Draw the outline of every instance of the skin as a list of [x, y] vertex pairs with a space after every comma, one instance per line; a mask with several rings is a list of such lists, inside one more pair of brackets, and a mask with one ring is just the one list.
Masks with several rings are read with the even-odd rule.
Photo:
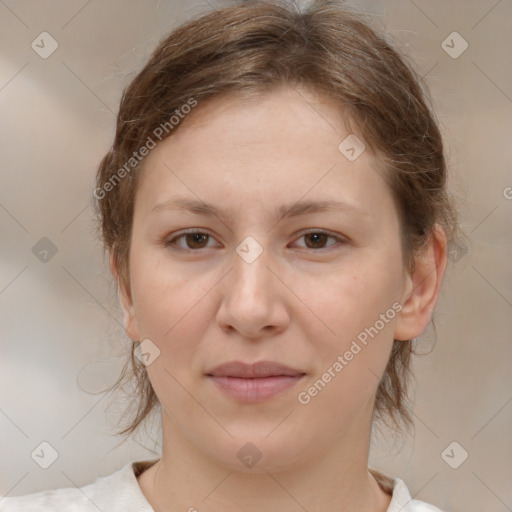
[[[163, 446], [161, 459], [137, 478], [142, 491], [155, 511], [185, 511], [192, 507], [208, 512], [330, 510], [346, 512], [387, 510], [391, 497], [382, 491], [368, 471], [371, 419], [376, 391], [395, 339], [406, 340], [419, 336], [426, 328], [437, 300], [446, 265], [446, 236], [438, 226], [413, 275], [408, 275], [402, 266], [398, 214], [376, 157], [367, 150], [350, 162], [337, 148], [347, 135], [337, 106], [305, 89], [281, 87], [253, 100], [232, 95], [197, 105], [174, 134], [151, 151], [145, 163], [136, 196], [130, 256], [130, 289], [120, 288], [126, 333], [134, 340], [151, 339], [161, 353], [146, 369], [162, 407]], [[204, 374], [215, 366], [229, 360], [282, 362], [307, 374], [298, 385], [260, 403], [240, 403], [222, 393]], [[349, 347], [359, 333], [376, 322], [397, 300], [403, 308], [306, 406], [298, 402], [298, 393], [308, 389]], [[278, 221], [272, 211], [283, 204], [339, 198], [365, 209], [366, 215], [337, 211], [311, 213]], [[176, 196], [202, 200], [233, 211], [226, 218], [161, 208], [152, 213], [154, 206]], [[254, 238], [264, 251], [250, 264], [235, 251], [248, 235]], [[248, 441], [254, 444], [263, 456], [251, 469], [243, 465], [236, 454]], [[164, 243], [190, 227], [210, 236], [202, 238], [183, 237], [167, 248]], [[341, 243], [334, 238], [303, 236], [311, 227], [341, 238]], [[112, 273], [118, 278], [112, 258]]]

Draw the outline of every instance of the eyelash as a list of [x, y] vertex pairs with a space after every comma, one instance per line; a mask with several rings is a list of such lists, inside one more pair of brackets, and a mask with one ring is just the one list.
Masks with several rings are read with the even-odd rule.
[[[210, 234], [196, 229], [189, 229], [191, 230], [186, 230], [171, 238], [164, 241], [164, 246], [173, 250], [185, 252], [198, 252], [206, 248], [196, 249], [191, 249], [189, 248], [185, 249], [177, 246], [176, 241], [188, 235], [198, 234], [205, 235], [211, 238], [213, 238]], [[299, 239], [311, 234], [315, 234], [326, 235], [330, 238], [334, 239], [337, 243], [342, 244], [347, 243], [347, 240], [343, 238], [322, 230], [311, 230], [302, 234]], [[314, 248], [302, 247], [302, 249], [308, 249], [315, 252], [323, 251], [331, 249], [336, 243], [323, 248], [315, 249]]]

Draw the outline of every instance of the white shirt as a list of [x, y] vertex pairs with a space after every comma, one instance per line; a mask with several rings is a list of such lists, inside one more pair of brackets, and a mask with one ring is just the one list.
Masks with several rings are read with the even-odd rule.
[[[141, 490], [136, 477], [146, 468], [156, 461], [139, 461], [129, 463], [116, 472], [104, 477], [98, 477], [95, 482], [78, 488], [64, 488], [37, 492], [21, 496], [6, 497], [0, 500], [0, 512], [99, 512], [154, 512]], [[443, 512], [436, 507], [421, 501], [412, 499], [405, 483], [399, 477], [393, 480], [392, 499], [386, 512]], [[198, 503], [197, 510], [201, 509]]]

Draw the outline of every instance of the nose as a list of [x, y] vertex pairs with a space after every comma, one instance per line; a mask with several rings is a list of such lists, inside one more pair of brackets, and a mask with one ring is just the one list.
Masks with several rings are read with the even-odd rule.
[[[221, 288], [222, 298], [216, 318], [219, 326], [225, 331], [230, 332], [236, 331], [242, 338], [259, 339], [264, 337], [273, 336], [285, 330], [290, 321], [289, 312], [286, 302], [287, 298], [285, 280], [274, 267], [277, 267], [267, 255], [268, 251], [264, 250], [256, 260], [251, 262], [246, 261], [235, 252], [233, 260], [233, 268], [221, 282]], [[288, 299], [291, 294], [288, 290]]]

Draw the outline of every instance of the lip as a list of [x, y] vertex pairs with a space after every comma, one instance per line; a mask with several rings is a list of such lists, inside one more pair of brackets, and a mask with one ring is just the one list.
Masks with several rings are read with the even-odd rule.
[[281, 393], [297, 384], [306, 374], [303, 372], [279, 363], [268, 361], [261, 361], [249, 364], [238, 361], [232, 361], [219, 365], [205, 374], [227, 395], [239, 401], [246, 402], [255, 402], [268, 399]]

